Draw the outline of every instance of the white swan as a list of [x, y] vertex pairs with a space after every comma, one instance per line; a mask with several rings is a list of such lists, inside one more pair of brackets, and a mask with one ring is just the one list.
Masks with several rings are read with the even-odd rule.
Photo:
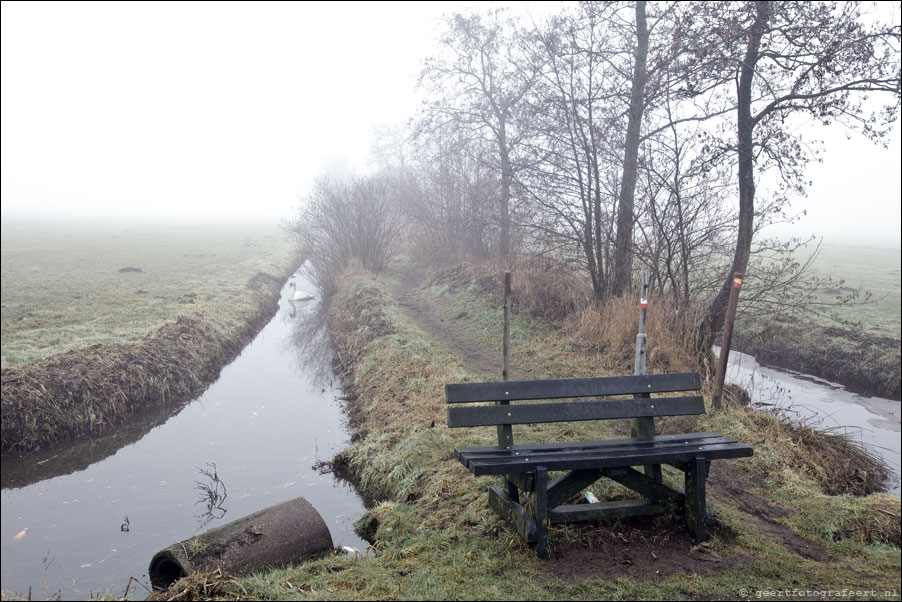
[[296, 286], [294, 282], [290, 282], [289, 285], [290, 291], [289, 296], [289, 300], [294, 301], [306, 301], [311, 300], [315, 298], [314, 296], [304, 291], [298, 290], [294, 290]]

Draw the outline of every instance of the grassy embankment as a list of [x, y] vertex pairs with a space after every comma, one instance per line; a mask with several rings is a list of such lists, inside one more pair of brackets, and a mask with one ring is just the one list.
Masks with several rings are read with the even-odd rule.
[[177, 403], [203, 389], [272, 316], [282, 283], [295, 266], [292, 244], [276, 227], [238, 226], [74, 226], [32, 224], [4, 226], [2, 247], [2, 450], [26, 451], [103, 431], [145, 408]]
[[902, 261], [898, 250], [823, 246], [813, 265], [813, 271], [820, 276], [832, 278], [835, 282], [814, 293], [817, 303], [832, 303], [859, 289], [872, 295], [868, 302], [862, 303], [863, 296], [832, 309], [846, 325], [816, 314], [817, 306], [809, 314], [814, 323], [802, 323], [788, 315], [771, 322], [748, 316], [737, 325], [735, 342], [739, 349], [756, 356], [759, 361], [820, 376], [862, 391], [899, 400], [902, 393], [900, 386], [900, 333], [902, 329]]
[[[218, 595], [262, 599], [730, 599], [774, 589], [876, 589], [876, 599], [898, 586], [900, 501], [884, 493], [863, 497], [825, 493], [838, 485], [835, 453], [844, 464], [844, 442], [793, 428], [774, 417], [736, 406], [700, 417], [695, 425], [682, 420], [659, 420], [661, 431], [712, 430], [754, 445], [754, 458], [715, 463], [709, 482], [709, 498], [715, 504], [717, 524], [710, 544], [693, 547], [680, 517], [550, 529], [551, 560], [543, 563], [488, 507], [486, 490], [493, 478], [474, 479], [452, 456], [454, 446], [492, 443], [493, 428], [449, 430], [446, 426], [443, 384], [494, 377], [501, 311], [464, 272], [451, 272], [428, 285], [413, 288], [412, 266], [401, 264], [393, 274], [376, 277], [358, 272], [346, 273], [345, 285], [332, 301], [332, 330], [356, 431], [351, 445], [335, 462], [357, 482], [360, 491], [379, 502], [358, 523], [375, 548], [366, 558], [334, 556], [232, 582]], [[591, 317], [582, 316], [581, 326], [544, 323], [519, 313], [513, 320], [512, 378], [569, 377], [629, 372], [630, 341], [616, 319], [605, 322], [615, 331], [603, 349], [589, 343]], [[519, 442], [567, 438], [572, 440], [624, 436], [625, 424], [620, 421], [525, 426], [514, 431]], [[662, 330], [651, 322], [650, 370], [680, 369], [680, 354], [663, 340]], [[629, 496], [620, 486], [598, 484], [592, 489], [600, 498]], [[854, 469], [845, 473], [846, 489], [862, 485]], [[677, 472], [666, 471], [666, 480], [679, 487]]]

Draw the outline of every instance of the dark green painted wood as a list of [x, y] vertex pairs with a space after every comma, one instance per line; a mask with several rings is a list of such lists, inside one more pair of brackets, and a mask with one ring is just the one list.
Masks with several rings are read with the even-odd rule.
[[[648, 417], [638, 417], [631, 420], [631, 437], [636, 438], [653, 438], [656, 434], [654, 418]], [[653, 479], [658, 483], [662, 483], [662, 474], [660, 465], [646, 465], [643, 470], [646, 475]], [[646, 393], [634, 396], [637, 398], [647, 398], [651, 396]]]
[[602, 472], [598, 470], [579, 470], [570, 472], [554, 481], [548, 488], [548, 506], [553, 509], [559, 506], [589, 486], [603, 476]]
[[448, 409], [448, 427], [463, 427], [486, 426], [505, 424], [522, 424], [597, 420], [655, 416], [694, 415], [705, 413], [704, 400], [701, 396], [646, 399], [621, 399], [598, 401], [526, 404], [522, 405], [496, 406], [452, 407]]
[[446, 403], [461, 403], [487, 401], [516, 400], [530, 400], [598, 396], [629, 395], [644, 393], [655, 393], [699, 390], [701, 386], [699, 375], [695, 373], [677, 373], [573, 379], [557, 379], [526, 381], [502, 381], [478, 383], [457, 383], [445, 385]]
[[521, 490], [525, 492], [532, 492], [535, 488], [535, 474], [531, 472], [529, 473], [505, 475], [505, 480], [517, 490]]
[[[455, 458], [460, 459], [460, 454], [466, 454], [484, 452], [504, 451], [512, 453], [526, 451], [542, 451], [551, 452], [565, 450], [598, 449], [608, 446], [619, 446], [636, 440], [629, 438], [613, 439], [590, 441], [540, 443], [520, 444], [512, 446], [510, 450], [495, 445], [479, 446], [472, 446], [455, 448]], [[699, 432], [686, 434], [656, 435], [651, 442], [683, 441], [688, 442], [707, 438], [724, 439], [720, 434], [709, 432]]]
[[688, 469], [685, 473], [685, 513], [688, 529], [698, 544], [708, 539], [705, 519], [706, 507], [706, 495], [705, 486], [709, 464], [709, 460], [703, 457], [697, 457], [688, 463]]
[[550, 513], [550, 523], [555, 524], [596, 520], [660, 514], [668, 512], [668, 506], [644, 500], [625, 500], [602, 502], [595, 504], [587, 504], [565, 505], [554, 508]]
[[639, 453], [628, 451], [615, 454], [605, 452], [597, 453], [585, 452], [578, 454], [538, 454], [527, 457], [514, 457], [467, 460], [467, 466], [474, 475], [479, 476], [493, 474], [513, 474], [533, 471], [537, 465], [545, 466], [549, 470], [568, 470], [602, 468], [687, 461], [697, 456], [702, 456], [708, 460], [729, 458], [750, 457], [753, 450], [748, 446], [737, 443], [726, 443], [703, 446], [677, 447], [665, 448]]
[[504, 519], [513, 526], [516, 532], [528, 542], [536, 542], [536, 525], [534, 520], [528, 516], [522, 506], [511, 499], [500, 487], [492, 486], [489, 490], [489, 502], [492, 508]]
[[541, 455], [553, 455], [563, 457], [571, 455], [576, 456], [583, 454], [618, 454], [625, 453], [640, 456], [644, 453], [650, 453], [656, 450], [677, 448], [696, 449], [703, 449], [707, 446], [737, 442], [719, 435], [709, 433], [704, 437], [683, 437], [679, 438], [657, 437], [651, 440], [637, 439], [626, 439], [608, 440], [592, 445], [587, 442], [581, 442], [570, 444], [558, 444], [553, 446], [544, 444], [531, 445], [519, 445], [510, 450], [490, 446], [459, 449], [456, 455], [462, 463], [484, 460], [523, 460]]
[[[514, 445], [512, 426], [509, 424], [499, 424], [497, 427], [498, 446], [509, 448]], [[501, 401], [496, 405], [503, 406], [507, 406], [511, 403], [508, 401]]]
[[661, 483], [657, 482], [652, 478], [632, 468], [627, 468], [624, 474], [610, 470], [606, 471], [604, 475], [653, 501], [666, 504], [678, 509], [683, 507], [684, 501], [684, 495]]
[[535, 508], [535, 515], [537, 538], [537, 556], [541, 559], [548, 559], [548, 554], [547, 542], [548, 510], [547, 498], [548, 490], [548, 478], [547, 471], [543, 466], [536, 469]]

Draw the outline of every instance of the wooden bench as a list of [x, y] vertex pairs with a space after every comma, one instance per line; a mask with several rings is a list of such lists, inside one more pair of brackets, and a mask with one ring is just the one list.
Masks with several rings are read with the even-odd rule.
[[[702, 396], [650, 397], [654, 394], [700, 390], [700, 377], [692, 373], [594, 378], [447, 384], [445, 388], [449, 427], [497, 426], [498, 445], [455, 448], [455, 456], [475, 475], [503, 475], [505, 487], [490, 487], [489, 503], [526, 541], [535, 542], [539, 558], [547, 558], [547, 524], [664, 513], [673, 510], [684, 512], [690, 532], [698, 543], [707, 538], [705, 522], [706, 507], [705, 484], [711, 460], [752, 456], [753, 448], [711, 432], [656, 436], [653, 417], [702, 414], [706, 411]], [[555, 442], [514, 445], [511, 425], [632, 418], [632, 438], [579, 442]], [[641, 494], [644, 499], [572, 504], [565, 503], [602, 477], [607, 477]], [[662, 478], [663, 463], [685, 472], [684, 491], [664, 485]], [[548, 471], [566, 471], [564, 475], [549, 484]], [[563, 399], [557, 402], [514, 404], [510, 402]], [[458, 405], [475, 402], [496, 402], [472, 406]], [[528, 495], [521, 504], [520, 492]]]

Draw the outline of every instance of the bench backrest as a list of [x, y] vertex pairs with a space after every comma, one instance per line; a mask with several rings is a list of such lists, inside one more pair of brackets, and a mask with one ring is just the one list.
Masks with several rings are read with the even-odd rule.
[[[654, 393], [696, 391], [702, 387], [698, 373], [677, 373], [591, 378], [446, 384], [445, 388], [449, 427], [464, 427], [628, 418], [649, 418], [664, 416], [703, 414], [705, 410], [703, 396], [665, 397], [649, 397]], [[632, 395], [629, 399], [579, 400], [574, 398], [619, 396]], [[543, 400], [570, 399], [562, 402], [513, 404], [509, 402]], [[455, 404], [489, 402], [500, 402], [495, 405], [459, 406]]]

